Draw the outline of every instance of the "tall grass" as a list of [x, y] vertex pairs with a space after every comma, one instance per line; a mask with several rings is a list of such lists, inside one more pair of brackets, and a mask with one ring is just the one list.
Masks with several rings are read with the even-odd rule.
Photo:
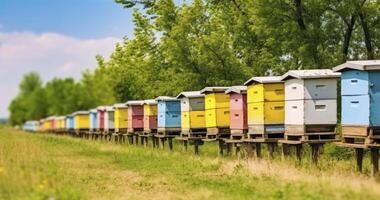
[[195, 156], [191, 151], [185, 152], [177, 142], [173, 151], [153, 149], [149, 147], [122, 145], [117, 145], [106, 142], [97, 142], [59, 136], [35, 134], [28, 134], [8, 128], [0, 128], [0, 199], [155, 199], [310, 199], [380, 199], [380, 184], [370, 177], [357, 174], [354, 170], [352, 159], [344, 150], [331, 146], [327, 146], [318, 168], [312, 166], [307, 155], [300, 166], [292, 159], [282, 161], [279, 150], [274, 160], [264, 159], [260, 161], [255, 160], [251, 161], [234, 157], [217, 157], [217, 143], [208, 143], [201, 147], [201, 156]]

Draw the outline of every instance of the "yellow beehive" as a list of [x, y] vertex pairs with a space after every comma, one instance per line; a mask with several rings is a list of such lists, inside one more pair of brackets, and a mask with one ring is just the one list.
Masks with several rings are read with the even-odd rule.
[[74, 114], [74, 125], [76, 130], [85, 129], [89, 129], [90, 122], [89, 117], [89, 112], [85, 111], [79, 111], [75, 113]]
[[144, 104], [144, 116], [153, 116], [157, 115], [157, 104]]
[[114, 113], [115, 122], [114, 120], [115, 129], [117, 130], [126, 129], [128, 128], [128, 106], [127, 108], [126, 104], [115, 104], [114, 107], [115, 110]]
[[185, 112], [181, 112], [181, 125], [182, 129], [199, 128], [205, 128], [206, 126], [205, 115], [205, 111], [183, 111]]
[[229, 127], [230, 123], [230, 98], [228, 94], [225, 94], [225, 91], [229, 88], [227, 87], [206, 87], [200, 92], [205, 95], [205, 114], [206, 126], [207, 128], [211, 128], [218, 127], [216, 128], [225, 127]]
[[205, 109], [211, 109], [220, 108], [224, 108], [229, 107], [230, 103], [230, 98], [228, 94], [222, 93], [211, 93], [205, 95]]
[[285, 107], [284, 98], [284, 84], [281, 80], [279, 76], [272, 76], [270, 77], [254, 77], [249, 80], [244, 84], [248, 86], [247, 93], [247, 104], [248, 124], [251, 125], [278, 124], [284, 124], [284, 105]]

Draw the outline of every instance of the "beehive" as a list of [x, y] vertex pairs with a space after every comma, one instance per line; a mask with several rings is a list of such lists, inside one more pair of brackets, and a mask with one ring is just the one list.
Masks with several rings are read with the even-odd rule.
[[281, 80], [285, 82], [285, 133], [298, 134], [296, 133], [303, 134], [307, 132], [324, 132], [324, 130], [333, 132], [337, 121], [337, 81], [340, 76], [340, 73], [335, 73], [331, 70], [327, 69], [322, 69], [320, 70], [291, 70], [282, 76]]
[[233, 86], [228, 89], [227, 89], [225, 93], [229, 95], [230, 99], [230, 126], [231, 134], [242, 134], [246, 133], [248, 128], [247, 121], [247, 87], [245, 86]]
[[97, 109], [93, 109], [91, 110], [90, 110], [89, 114], [90, 120], [89, 118], [90, 124], [90, 131], [93, 132], [97, 130]]
[[60, 116], [56, 118], [57, 122], [56, 120], [56, 127], [57, 131], [61, 132], [65, 130], [66, 126], [66, 117], [64, 116]]
[[161, 131], [165, 132], [166, 130], [180, 131], [181, 127], [181, 108], [180, 101], [174, 97], [161, 96], [156, 98], [157, 103], [158, 103], [157, 107], [158, 117], [158, 124], [157, 124], [159, 133]]
[[105, 133], [110, 134], [112, 134], [114, 131], [114, 108], [111, 106], [107, 106], [105, 107], [104, 118], [104, 129]]
[[342, 137], [361, 136], [365, 137], [370, 136], [365, 143], [372, 143], [375, 136], [373, 135], [380, 135], [378, 127], [380, 126], [380, 60], [369, 60], [365, 61], [349, 61], [334, 68], [334, 71], [342, 72], [341, 80], [342, 110]]
[[66, 131], [70, 131], [74, 130], [75, 123], [74, 119], [74, 115], [72, 113], [71, 115], [67, 115], [66, 118]]
[[120, 133], [126, 133], [128, 128], [128, 106], [124, 103], [120, 103], [122, 104], [115, 104], [114, 106], [115, 114], [114, 112], [115, 120], [115, 132]]
[[33, 132], [37, 132], [39, 128], [39, 122], [37, 121], [28, 121], [24, 123], [23, 128], [24, 131]]
[[74, 128], [76, 131], [89, 130], [90, 123], [89, 116], [89, 112], [87, 111], [78, 111], [74, 113]]
[[[181, 125], [182, 133], [187, 133], [192, 132], [201, 131], [206, 128], [205, 113], [205, 105], [204, 94], [201, 94], [200, 91], [189, 91], [185, 92], [181, 92], [176, 98], [180, 100], [181, 108]], [[204, 133], [206, 131], [204, 130], [203, 130]]]
[[128, 132], [134, 133], [135, 132], [142, 132], [144, 128], [144, 109], [143, 104], [144, 106], [144, 101], [142, 100], [132, 100], [134, 101], [129, 101], [127, 102], [128, 108]]
[[157, 130], [157, 104], [156, 100], [152, 99], [150, 99], [144, 101], [144, 132], [149, 133], [156, 132]]
[[257, 135], [261, 135], [265, 138], [282, 138], [284, 131], [284, 124], [285, 112], [284, 108], [285, 104], [284, 99], [284, 84], [281, 80], [281, 76], [269, 76], [265, 77], [253, 77], [244, 83], [247, 87], [247, 104], [248, 124], [249, 128], [248, 135], [250, 136]]
[[97, 126], [97, 131], [102, 132], [104, 131], [105, 125], [105, 110], [106, 106], [100, 106], [96, 108], [97, 112], [97, 123], [96, 128]]
[[201, 94], [205, 94], [205, 113], [206, 127], [209, 128], [229, 128], [230, 124], [230, 99], [229, 95], [225, 94], [225, 91], [229, 88], [227, 87], [207, 87], [202, 90], [201, 89]]

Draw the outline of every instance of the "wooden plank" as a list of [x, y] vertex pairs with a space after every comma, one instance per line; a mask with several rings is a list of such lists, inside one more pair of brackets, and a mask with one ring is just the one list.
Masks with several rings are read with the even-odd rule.
[[344, 125], [343, 127], [342, 125], [342, 136], [368, 136], [368, 126], [348, 126]]
[[285, 134], [294, 134], [303, 135], [305, 132], [305, 126], [303, 125], [285, 125]]

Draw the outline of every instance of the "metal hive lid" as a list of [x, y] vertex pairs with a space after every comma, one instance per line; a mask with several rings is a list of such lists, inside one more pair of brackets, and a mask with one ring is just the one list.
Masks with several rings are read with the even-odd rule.
[[201, 94], [212, 93], [223, 93], [230, 87], [206, 87], [200, 91]]
[[180, 94], [178, 94], [176, 98], [179, 98], [177, 99], [185, 97], [190, 98], [195, 98], [204, 97], [204, 94], [201, 94], [200, 91], [185, 91], [181, 92]]
[[157, 102], [155, 99], [146, 99], [148, 100], [144, 100], [144, 104], [150, 105], [154, 105], [158, 103]]
[[279, 76], [256, 76], [258, 77], [253, 77], [244, 83], [245, 86], [249, 85], [253, 83], [280, 83], [282, 82], [281, 78], [283, 77]]
[[156, 101], [178, 101], [178, 99], [174, 97], [168, 96], [160, 96], [156, 98]]
[[232, 86], [226, 90], [225, 93], [228, 94], [233, 93], [242, 94], [246, 94], [247, 92], [247, 87], [245, 86]]
[[335, 72], [329, 69], [313, 69], [309, 70], [290, 70], [282, 76], [281, 80], [283, 81], [291, 78], [300, 79], [311, 79], [330, 78], [339, 78], [341, 74], [337, 72]]
[[116, 108], [127, 108], [128, 106], [124, 103], [116, 103], [118, 104], [114, 104], [113, 107]]
[[126, 104], [129, 105], [143, 105], [144, 104], [144, 100], [129, 100], [131, 101], [127, 101]]
[[88, 115], [89, 113], [89, 111], [76, 111], [78, 112], [74, 112], [73, 115]]
[[110, 111], [114, 111], [114, 107], [112, 106], [106, 106], [105, 111], [108, 111], [106, 112]]
[[366, 71], [375, 70], [380, 70], [380, 60], [358, 60], [354, 61], [347, 61], [347, 62], [337, 66], [333, 68], [333, 71], [338, 72], [339, 72], [351, 69], [354, 70]]

